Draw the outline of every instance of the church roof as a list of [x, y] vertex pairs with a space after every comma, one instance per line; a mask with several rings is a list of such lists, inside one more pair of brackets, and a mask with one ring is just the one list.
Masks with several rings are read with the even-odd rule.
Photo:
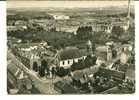
[[83, 54], [81, 54], [80, 50], [78, 48], [74, 47], [68, 47], [64, 49], [59, 52], [60, 60], [64, 60], [76, 58], [79, 58], [83, 56]]

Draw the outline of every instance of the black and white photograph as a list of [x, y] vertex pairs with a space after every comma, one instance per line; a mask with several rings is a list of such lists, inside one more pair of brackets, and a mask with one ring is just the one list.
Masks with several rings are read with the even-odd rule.
[[63, 1], [55, 0], [49, 0], [51, 1], [43, 0], [7, 0], [7, 30], [7, 90], [7, 94], [12, 95], [33, 95], [37, 94], [42, 95], [80, 95], [84, 94], [89, 95], [104, 94], [102, 95], [111, 94], [132, 94], [136, 93], [135, 66], [135, 11], [134, 0], [91, 0], [87, 1], [81, 0], [61, 0]]

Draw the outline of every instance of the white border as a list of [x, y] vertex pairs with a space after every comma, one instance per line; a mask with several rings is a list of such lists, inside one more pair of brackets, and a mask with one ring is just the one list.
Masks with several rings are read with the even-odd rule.
[[68, 95], [69, 96], [63, 95], [55, 95], [57, 96], [51, 95], [32, 95], [34, 96], [30, 95], [25, 96], [21, 95], [7, 95], [7, 91], [6, 87], [7, 83], [6, 80], [7, 76], [6, 69], [7, 65], [6, 63], [7, 59], [6, 50], [7, 52], [6, 45], [6, 39], [7, 41], [6, 34], [7, 36], [6, 31], [6, 2], [2, 1], [0, 3], [0, 96], [1, 100], [6, 99], [14, 100], [17, 99], [23, 100], [28, 99], [35, 99], [33, 100], [46, 99], [44, 100], [49, 99], [49, 100], [58, 99], [64, 99], [62, 100], [69, 99], [74, 99], [78, 100], [78, 99], [82, 100], [93, 99], [99, 100], [98, 99], [102, 100], [103, 99], [111, 99], [116, 100], [120, 99], [125, 100], [134, 100], [139, 98], [137, 98], [139, 94], [138, 88], [139, 89], [137, 84], [139, 84], [139, 80], [138, 76], [139, 72], [139, 68], [138, 67], [139, 63], [138, 58], [139, 60], [139, 45], [138, 47], [139, 39], [139, 2], [136, 1], [135, 4], [136, 11], [135, 9], [136, 17], [136, 21], [135, 19], [136, 25], [136, 56], [136, 93], [131, 95], [79, 95], [81, 96], [75, 95], [74, 96]]
[[135, 4], [135, 50], [136, 56], [135, 54], [136, 61], [135, 66], [136, 64], [136, 94], [138, 94], [139, 96], [139, 79], [138, 81], [139, 75], [139, 66], [138, 68], [139, 64], [139, 44], [138, 46], [139, 40], [139, 33], [138, 35], [139, 31], [139, 12], [138, 14], [139, 10], [139, 1], [136, 1]]
[[0, 81], [1, 79], [0, 84], [0, 95], [3, 94], [5, 94], [6, 84], [7, 86], [6, 81], [6, 65], [7, 67], [6, 62], [6, 55], [7, 57], [6, 52], [6, 39], [7, 41], [6, 34], [7, 36], [6, 31], [6, 2], [4, 1], [0, 1]]

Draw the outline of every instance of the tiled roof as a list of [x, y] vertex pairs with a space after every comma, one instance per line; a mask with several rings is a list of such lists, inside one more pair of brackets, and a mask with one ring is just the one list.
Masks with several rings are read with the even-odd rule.
[[67, 48], [59, 52], [60, 58], [61, 60], [65, 60], [69, 59], [78, 58], [82, 57], [82, 55], [78, 48], [74, 47], [71, 47]]

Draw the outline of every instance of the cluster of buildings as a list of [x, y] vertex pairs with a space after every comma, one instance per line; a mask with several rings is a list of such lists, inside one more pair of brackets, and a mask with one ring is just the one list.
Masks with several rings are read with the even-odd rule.
[[27, 24], [27, 22], [22, 20], [19, 20], [15, 21], [8, 21], [7, 25], [8, 23], [7, 27], [7, 31], [9, 32], [13, 31], [11, 32], [15, 31], [18, 31], [19, 30], [23, 31], [28, 29]]
[[[131, 44], [119, 45], [119, 47], [117, 47], [117, 45], [112, 42], [108, 42], [107, 44], [106, 42], [106, 46], [100, 46], [96, 48], [96, 52], [91, 56], [96, 55], [97, 57], [96, 63], [94, 66], [90, 66], [88, 69], [87, 67], [81, 70], [74, 71], [71, 75], [71, 79], [63, 80], [56, 83], [55, 84], [55, 89], [61, 93], [67, 94], [71, 93], [70, 94], [78, 93], [76, 94], [93, 93], [110, 93], [110, 90], [112, 94], [115, 91], [121, 91], [118, 87], [117, 89], [118, 85], [116, 84], [122, 84], [124, 80], [129, 79], [131, 83], [135, 81], [134, 76], [134, 63], [130, 63], [129, 60], [132, 56], [130, 54], [134, 52], [133, 47]], [[72, 64], [72, 62], [70, 58], [69, 60], [67, 60], [65, 65], [70, 66], [70, 63], [68, 64], [68, 61], [70, 62], [70, 60]], [[115, 56], [112, 51], [114, 48], [117, 52], [117, 55]], [[82, 56], [82, 58], [79, 57], [78, 60], [76, 57], [77, 62], [76, 60], [77, 63], [79, 59], [85, 59], [86, 57], [87, 56]], [[127, 88], [123, 93], [128, 92], [131, 90]], [[133, 84], [130, 88], [134, 91], [134, 86]], [[100, 55], [101, 53], [105, 53], [105, 55]], [[129, 75], [129, 69], [130, 71], [132, 75]], [[91, 50], [91, 46], [89, 44], [90, 48]], [[63, 65], [65, 62], [62, 62]], [[75, 58], [72, 59], [73, 61]], [[99, 55], [97, 54], [98, 52], [99, 54]], [[67, 66], [62, 66], [65, 67]], [[126, 70], [121, 70], [124, 69]], [[76, 50], [75, 52], [77, 52]], [[117, 63], [118, 62], [120, 63]], [[116, 68], [113, 68], [114, 67]], [[71, 88], [68, 88], [69, 87]]]
[[[100, 66], [103, 64], [104, 64], [107, 66], [112, 65], [110, 64], [117, 62], [115, 61], [120, 60], [120, 63], [125, 64], [127, 63], [132, 54], [134, 50], [133, 49], [133, 45], [131, 44], [126, 44], [122, 45], [111, 42], [107, 42], [106, 45], [102, 46], [101, 45], [96, 47], [95, 52], [92, 51], [92, 44], [90, 40], [89, 40], [86, 45], [86, 50], [82, 51], [76, 47], [68, 47], [61, 49], [57, 51], [58, 50], [51, 50], [52, 47], [47, 44], [47, 42], [43, 41], [41, 43], [37, 43], [27, 44], [29, 43], [21, 44], [22, 45], [18, 46], [18, 50], [21, 56], [22, 56], [29, 59], [30, 64], [29, 64], [31, 69], [32, 69], [33, 63], [36, 62], [37, 62], [39, 66], [41, 62], [41, 60], [45, 59], [48, 62], [53, 62], [57, 61], [55, 65], [61, 67], [65, 68], [66, 69], [70, 68], [74, 63], [78, 63], [81, 60], [85, 60], [88, 55], [95, 56], [97, 57], [96, 63], [99, 67]], [[55, 61], [52, 61], [53, 60]]]
[[[88, 79], [86, 78], [84, 78], [87, 73], [87, 77], [93, 77], [92, 80], [94, 79], [94, 74], [97, 73], [100, 67], [104, 67], [104, 69], [107, 69], [111, 71], [113, 70], [118, 74], [123, 76], [126, 75], [125, 77], [133, 80], [134, 75], [130, 75], [133, 77], [131, 77], [127, 74], [125, 74], [127, 72], [123, 72], [124, 74], [119, 74], [120, 71], [121, 73], [121, 67], [124, 66], [128, 69], [129, 67], [130, 69], [131, 65], [129, 62], [129, 60], [134, 52], [134, 48], [133, 44], [120, 44], [112, 42], [108, 42], [104, 45], [102, 46], [100, 45], [96, 47], [95, 52], [92, 51], [93, 46], [91, 41], [89, 40], [86, 45], [86, 50], [83, 51], [85, 52], [81, 52], [81, 50], [76, 47], [67, 47], [57, 51], [57, 50], [52, 51], [51, 46], [48, 45], [47, 42], [43, 41], [39, 43], [35, 43], [29, 44], [31, 43], [21, 44], [22, 45], [18, 44], [18, 52], [21, 56], [19, 57], [27, 58], [29, 61], [28, 68], [31, 70], [33, 70], [33, 65], [35, 62], [39, 66], [41, 65], [41, 61], [44, 60], [49, 63], [48, 66], [49, 68], [54, 67], [61, 67], [65, 69], [70, 69], [73, 64], [81, 61], [86, 59], [88, 55], [95, 56], [97, 57], [96, 64], [95, 66], [89, 66], [91, 67], [88, 69], [89, 68], [82, 70], [79, 71], [81, 72], [80, 74], [76, 76], [76, 73], [78, 73], [78, 71], [73, 72], [73, 78], [70, 84], [69, 83], [68, 82], [68, 87], [74, 88], [72, 84], [76, 84], [74, 85], [77, 86], [80, 84], [84, 84], [83, 87], [84, 85], [88, 87], [88, 86], [93, 87], [89, 85], [93, 83], [88, 83]], [[64, 88], [61, 88], [62, 85], [55, 85], [57, 91], [59, 88], [60, 90]], [[74, 90], [76, 91], [70, 91], [73, 93], [78, 93], [79, 90]], [[134, 74], [134, 71], [127, 71], [132, 73], [129, 74]], [[114, 74], [114, 77], [117, 77], [116, 74]], [[56, 83], [59, 84], [64, 84], [62, 83]], [[120, 62], [117, 64], [118, 60]], [[69, 91], [66, 93], [70, 93]], [[62, 86], [65, 86], [65, 82], [64, 85]], [[131, 66], [134, 67], [134, 65]], [[87, 71], [86, 71], [87, 69], [89, 70]], [[108, 74], [107, 71], [106, 74]], [[88, 85], [85, 85], [87, 83]], [[61, 90], [64, 91], [66, 90]]]
[[[49, 46], [47, 42], [43, 41], [39, 43], [32, 43], [18, 44], [16, 48], [17, 49], [14, 53], [16, 54], [21, 61], [29, 70], [34, 71], [33, 67], [35, 63], [36, 65], [37, 63], [37, 67], [40, 67], [43, 61], [47, 62], [47, 67], [50, 69], [55, 68], [54, 71], [57, 67], [61, 72], [68, 69], [69, 73], [63, 78], [62, 77], [60, 81], [54, 83], [54, 89], [60, 93], [64, 93], [70, 94], [77, 93], [81, 94], [88, 93], [109, 93], [109, 89], [117, 87], [118, 87], [119, 90], [119, 85], [123, 86], [124, 87], [123, 83], [129, 84], [134, 83], [135, 79], [135, 67], [134, 54], [135, 56], [134, 49], [134, 43], [123, 44], [121, 43], [115, 43], [112, 41], [105, 43], [105, 45], [97, 45], [93, 51], [93, 47], [94, 48], [91, 40], [88, 40], [86, 44], [86, 49], [82, 51], [82, 50], [74, 46], [66, 47], [59, 50], [55, 50], [52, 46]], [[44, 20], [34, 19], [30, 20], [27, 22], [20, 20], [16, 21], [13, 23], [8, 23], [7, 27], [8, 31], [27, 30], [29, 25], [30, 29], [31, 28], [41, 27], [47, 31], [51, 30], [54, 27], [55, 31], [59, 31], [70, 32], [76, 34], [76, 32], [79, 26], [68, 27], [68, 26], [63, 27], [59, 24], [63, 24], [63, 22], [68, 22], [65, 20], [70, 20], [70, 17], [65, 15], [52, 15], [54, 19], [55, 20], [48, 20], [42, 19]], [[125, 30], [126, 32], [132, 24], [130, 18], [130, 13], [128, 13], [128, 17], [129, 19], [125, 21], [115, 22], [107, 23], [109, 22], [101, 22], [91, 23], [92, 29], [95, 32], [102, 32], [111, 33], [114, 26], [119, 26]], [[14, 75], [15, 76], [21, 80], [22, 79], [26, 77], [25, 75], [24, 77], [24, 72], [17, 68], [16, 69], [12, 69], [12, 67], [8, 67], [9, 68], [8, 74], [10, 78], [13, 75], [10, 75], [12, 71], [10, 71], [11, 69], [14, 70]], [[86, 59], [89, 61], [94, 57], [96, 57], [96, 60], [94, 60], [94, 64], [88, 66], [83, 63]], [[129, 88], [129, 90], [133, 90], [134, 93], [134, 84], [132, 84]], [[31, 82], [25, 87], [31, 89], [32, 87]], [[74, 66], [76, 70], [72, 71], [71, 68]], [[76, 67], [81, 67], [83, 65], [83, 69], [79, 69]], [[130, 81], [129, 83], [125, 82], [126, 80]], [[86, 26], [88, 25], [82, 24]], [[42, 69], [40, 70], [44, 70], [46, 69]], [[92, 59], [91, 62], [93, 61]]]
[[93, 31], [96, 32], [100, 32], [111, 33], [114, 26], [119, 26], [125, 30], [125, 31], [128, 30], [129, 26], [134, 26], [134, 21], [130, 17], [130, 15], [128, 19], [126, 18], [125, 18], [121, 20], [115, 21], [120, 18], [118, 18], [114, 19], [116, 18], [112, 18], [109, 20], [104, 19], [106, 18], [98, 20], [97, 19], [89, 21], [90, 22], [86, 21], [88, 22], [84, 21], [83, 23], [83, 20], [79, 20], [73, 19], [68, 16], [64, 15], [60, 15], [50, 14], [55, 19], [44, 19], [46, 18], [40, 19], [28, 19], [28, 21], [23, 20], [19, 20], [13, 21], [14, 20], [9, 20], [7, 24], [7, 29], [9, 32], [12, 31], [22, 30], [23, 32], [23, 30], [32, 29], [42, 29], [46, 31], [52, 31], [50, 30], [55, 29], [55, 31], [68, 32], [76, 34], [77, 29], [82, 26], [91, 26]]

